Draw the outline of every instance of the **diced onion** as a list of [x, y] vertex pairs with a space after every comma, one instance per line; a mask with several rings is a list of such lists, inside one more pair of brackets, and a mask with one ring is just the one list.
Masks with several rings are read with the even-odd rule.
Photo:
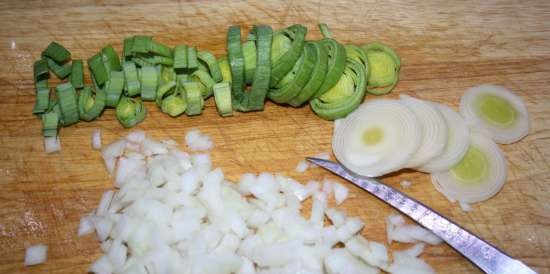
[[47, 255], [47, 251], [48, 247], [45, 245], [41, 244], [37, 244], [29, 247], [26, 249], [24, 265], [26, 266], [30, 266], [44, 263], [46, 261]]
[[47, 153], [51, 153], [56, 152], [61, 150], [60, 139], [59, 141], [59, 136], [53, 136], [51, 137], [44, 137], [44, 144], [45, 152]]
[[93, 133], [92, 134], [92, 148], [96, 150], [100, 150], [102, 145], [101, 138], [101, 131], [98, 129], [94, 129]]

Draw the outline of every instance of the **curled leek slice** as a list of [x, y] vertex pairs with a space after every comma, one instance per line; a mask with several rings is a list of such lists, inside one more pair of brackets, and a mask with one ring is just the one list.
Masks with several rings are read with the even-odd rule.
[[287, 103], [294, 98], [299, 95], [299, 94], [309, 81], [317, 59], [317, 54], [315, 47], [312, 43], [306, 43], [303, 54], [290, 72], [272, 89], [270, 91], [268, 95], [271, 100], [277, 103]]
[[231, 91], [229, 83], [225, 82], [214, 84], [213, 89], [215, 102], [218, 113], [223, 117], [232, 116], [233, 114], [232, 102]]
[[242, 48], [244, 60], [245, 74], [245, 81], [247, 84], [251, 84], [253, 80], [254, 74], [256, 67], [256, 45], [254, 40], [253, 40], [245, 42], [246, 43], [242, 44]]
[[171, 81], [163, 84], [158, 87], [155, 101], [157, 105], [157, 106], [161, 107], [163, 99], [175, 92], [174, 91], [176, 86], [176, 81]]
[[460, 112], [468, 123], [479, 126], [487, 131], [488, 133], [495, 142], [503, 144], [509, 144], [520, 140], [528, 134], [530, 126], [528, 111], [522, 99], [511, 91], [504, 87], [500, 86], [486, 84], [477, 86], [471, 88], [465, 92], [461, 99], [460, 106]]
[[70, 81], [75, 88], [82, 88], [84, 85], [84, 81], [83, 64], [82, 60], [73, 60], [71, 66]]
[[325, 48], [317, 42], [306, 42], [306, 47], [310, 47], [311, 44], [314, 48], [316, 57], [314, 66], [311, 72], [309, 80], [299, 93], [298, 95], [288, 102], [291, 106], [297, 107], [302, 105], [311, 99], [319, 89], [323, 82], [327, 72], [328, 66], [328, 55]]
[[346, 65], [346, 51], [343, 45], [339, 43], [335, 40], [331, 38], [330, 32], [325, 24], [319, 24], [320, 28], [325, 38], [317, 42], [322, 46], [325, 47], [328, 58], [328, 66], [326, 75], [320, 88], [319, 88], [313, 98], [317, 98], [321, 96], [335, 85], [340, 79]]
[[49, 104], [50, 90], [48, 87], [39, 87], [36, 92], [35, 99], [35, 104], [32, 111], [33, 114], [41, 114], [46, 112], [48, 108]]
[[109, 80], [105, 84], [106, 102], [106, 106], [111, 107], [116, 107], [121, 96], [124, 86], [124, 72], [120, 71], [111, 70]]
[[236, 109], [243, 112], [261, 110], [263, 109], [266, 95], [270, 85], [271, 65], [271, 49], [273, 32], [270, 26], [264, 25], [255, 25], [251, 32], [253, 38], [256, 44], [256, 66], [254, 74], [254, 79], [249, 93], [244, 91], [244, 57], [242, 51], [240, 40], [240, 27], [236, 26], [229, 27], [228, 35], [228, 55], [232, 78], [232, 84], [233, 104]]
[[273, 41], [276, 41], [271, 46], [273, 53], [269, 56], [272, 61], [270, 86], [273, 87], [292, 69], [302, 53], [305, 41], [305, 36], [307, 32], [307, 27], [298, 24], [276, 31], [273, 35]]
[[145, 119], [146, 114], [146, 110], [144, 106], [142, 101], [138, 98], [133, 98], [122, 96], [119, 101], [116, 107], [116, 116], [118, 120], [123, 126], [127, 128], [132, 127], [141, 122]]
[[58, 114], [54, 111], [50, 111], [42, 115], [41, 120], [42, 118], [42, 135], [45, 137], [53, 137], [58, 135], [59, 125], [59, 118]]
[[156, 68], [153, 66], [146, 66], [142, 67], [139, 75], [141, 84], [141, 98], [145, 101], [151, 101], [155, 100], [156, 93], [158, 82], [158, 77]]
[[231, 70], [226, 56], [222, 56], [218, 61], [218, 65], [220, 69], [220, 71], [222, 78], [222, 82], [232, 83], [232, 79]]
[[126, 95], [130, 96], [131, 97], [140, 94], [141, 88], [141, 84], [138, 79], [138, 74], [136, 66], [134, 62], [129, 61], [125, 62], [124, 62], [122, 66], [123, 68], [125, 84]]
[[374, 42], [365, 45], [362, 47], [366, 54], [371, 72], [367, 84], [367, 92], [376, 95], [382, 95], [390, 92], [398, 82], [399, 78], [399, 72], [401, 63], [400, 58], [394, 50], [386, 45], [378, 42]]
[[208, 72], [213, 80], [217, 83], [222, 81], [222, 74], [220, 70], [220, 68], [216, 59], [214, 55], [211, 53], [207, 51], [199, 51], [197, 55], [199, 61], [202, 65], [208, 69], [207, 73]]
[[461, 202], [471, 203], [483, 201], [489, 199], [501, 190], [506, 180], [507, 168], [506, 161], [502, 152], [496, 143], [486, 136], [473, 130], [470, 136], [471, 142], [470, 146], [463, 159], [448, 171], [434, 174], [432, 175], [434, 186], [447, 197], [452, 200], [457, 200]]
[[202, 70], [196, 70], [196, 71], [192, 73], [190, 77], [192, 81], [197, 82], [199, 85], [202, 94], [205, 99], [211, 96], [213, 92], [213, 87], [215, 83], [215, 82], [210, 76], [208, 73]]
[[106, 102], [106, 94], [103, 90], [99, 90], [94, 94], [92, 88], [88, 86], [84, 86], [84, 87], [80, 92], [78, 99], [78, 107], [80, 115], [80, 119], [85, 121], [89, 121], [93, 120], [98, 117], [104, 109]]
[[364, 50], [360, 47], [356, 45], [350, 44], [344, 46], [346, 53], [347, 58], [353, 59], [363, 65], [365, 70], [365, 74], [367, 81], [367, 83], [370, 75], [370, 69], [367, 56]]
[[183, 94], [177, 93], [173, 93], [162, 100], [161, 106], [161, 110], [171, 116], [174, 117], [178, 116], [182, 114], [186, 111], [187, 105], [186, 98], [181, 95]]
[[69, 82], [58, 85], [56, 88], [56, 94], [59, 101], [59, 106], [61, 113], [63, 125], [66, 126], [76, 123], [79, 119], [79, 113], [77, 103], [77, 98], [76, 91], [70, 82]]
[[196, 115], [200, 115], [204, 106], [204, 100], [198, 83], [194, 82], [185, 82], [182, 84], [185, 94], [185, 100], [187, 104], [185, 111], [186, 115], [191, 116]]
[[365, 93], [366, 80], [364, 67], [358, 62], [352, 59], [348, 59], [343, 73], [335, 86], [334, 86], [320, 97], [312, 100], [310, 102], [311, 107], [317, 115], [327, 120], [333, 120], [345, 117], [351, 112], [356, 109], [363, 100]]

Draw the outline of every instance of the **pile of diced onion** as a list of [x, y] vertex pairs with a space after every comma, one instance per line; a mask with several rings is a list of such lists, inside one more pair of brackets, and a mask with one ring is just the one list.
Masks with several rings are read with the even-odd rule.
[[[292, 178], [270, 173], [244, 174], [238, 183], [227, 182], [221, 169], [213, 168], [209, 155], [205, 153], [189, 154], [178, 149], [176, 142], [172, 140], [156, 141], [141, 131], [133, 131], [127, 136], [101, 148], [106, 168], [112, 176], [117, 190], [104, 192], [97, 209], [81, 219], [78, 234], [82, 236], [95, 231], [104, 254], [92, 264], [90, 271], [99, 274], [119, 273], [134, 274], [152, 274], [187, 273], [191, 274], [314, 273], [364, 274], [379, 273], [381, 269], [390, 273], [435, 273], [430, 266], [418, 258], [424, 247], [424, 243], [437, 244], [441, 240], [417, 225], [405, 224], [401, 216], [393, 216], [388, 218], [388, 240], [416, 243], [412, 248], [394, 252], [390, 255], [385, 244], [368, 240], [360, 235], [364, 224], [360, 218], [348, 216], [342, 211], [328, 205], [329, 197], [335, 195], [340, 204], [347, 196], [347, 188], [336, 182], [302, 184]], [[208, 149], [212, 147], [210, 139], [193, 130], [187, 138], [189, 148]], [[93, 148], [101, 147], [100, 131], [95, 131], [92, 140]], [[310, 212], [302, 212], [302, 201], [312, 199]]]

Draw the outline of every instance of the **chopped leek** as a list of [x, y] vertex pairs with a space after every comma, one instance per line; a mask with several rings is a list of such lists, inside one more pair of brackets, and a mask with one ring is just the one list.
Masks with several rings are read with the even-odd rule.
[[205, 99], [211, 96], [213, 92], [212, 87], [214, 86], [215, 82], [210, 76], [209, 74], [204, 71], [200, 70], [197, 70], [191, 74], [191, 80], [196, 82], [200, 84], [201, 92], [203, 96]]
[[214, 97], [218, 113], [223, 117], [232, 116], [233, 114], [232, 102], [231, 89], [229, 83], [225, 82], [214, 84], [213, 89]]
[[177, 45], [174, 50], [174, 64], [173, 66], [175, 71], [179, 74], [186, 73], [187, 69], [187, 57], [188, 53], [187, 46], [185, 45]]
[[35, 99], [35, 104], [32, 113], [35, 114], [41, 114], [45, 112], [48, 108], [49, 104], [50, 90], [49, 88], [43, 88], [41, 87], [37, 89]]
[[42, 135], [45, 137], [52, 137], [57, 136], [59, 127], [59, 118], [58, 114], [54, 111], [50, 111], [44, 114], [43, 114], [41, 118], [42, 122]]
[[122, 96], [116, 108], [116, 116], [118, 120], [123, 126], [127, 128], [132, 127], [141, 122], [145, 119], [146, 113], [147, 112], [142, 101], [137, 98], [133, 98]]
[[373, 42], [363, 46], [363, 50], [365, 51], [371, 72], [367, 82], [367, 92], [376, 95], [380, 95], [388, 93], [392, 90], [399, 80], [400, 58], [393, 49], [386, 45], [378, 42]]
[[204, 101], [198, 83], [194, 82], [184, 82], [183, 87], [185, 92], [187, 107], [184, 112], [189, 116], [197, 115], [201, 114], [204, 106]]
[[126, 95], [127, 95], [131, 97], [140, 94], [141, 90], [141, 84], [138, 79], [138, 76], [137, 69], [134, 62], [128, 61], [123, 63], [122, 67], [123, 67]]
[[107, 71], [108, 72], [113, 71], [111, 70], [120, 71], [122, 70], [119, 57], [118, 55], [112, 46], [113, 45], [109, 45], [105, 47], [104, 47], [101, 52], [102, 56], [102, 60], [104, 64]]
[[161, 106], [161, 110], [165, 113], [169, 114], [170, 116], [175, 117], [180, 115], [185, 112], [187, 107], [186, 98], [184, 98], [181, 94], [177, 93], [173, 93], [162, 100]]
[[[275, 60], [272, 64], [271, 71], [271, 78], [270, 83], [271, 87], [275, 86], [293, 67], [296, 62], [300, 56], [304, 46], [306, 31], [307, 33], [307, 28], [302, 25], [296, 24], [284, 29], [278, 31], [273, 34], [274, 37], [280, 36], [284, 36], [290, 40], [291, 42], [290, 48], [287, 50], [281, 49], [284, 53], [275, 53], [275, 55], [281, 56]], [[275, 38], [274, 39], [282, 40], [285, 38]]]
[[56, 87], [56, 94], [59, 101], [59, 106], [61, 113], [63, 125], [66, 126], [76, 123], [79, 119], [79, 115], [77, 103], [77, 98], [76, 91], [70, 82], [61, 84]]
[[71, 55], [69, 51], [60, 44], [54, 41], [50, 43], [46, 49], [42, 52], [42, 56], [44, 56], [48, 57], [54, 61], [58, 63], [63, 63], [69, 60]]
[[106, 101], [106, 106], [111, 107], [116, 107], [121, 96], [124, 86], [124, 73], [121, 71], [117, 71], [111, 70], [109, 80], [105, 83]]
[[103, 86], [103, 85], [108, 79], [108, 73], [103, 63], [102, 57], [102, 53], [98, 53], [93, 56], [87, 60], [88, 66], [92, 75], [93, 78], [98, 86]]
[[71, 69], [70, 80], [71, 84], [76, 88], [82, 88], [84, 85], [84, 79], [83, 64], [82, 60], [73, 60]]
[[220, 68], [216, 59], [212, 53], [205, 51], [199, 51], [197, 56], [200, 63], [201, 63], [206, 67], [208, 68], [208, 72], [211, 76], [213, 80], [217, 83], [222, 81], [222, 74], [220, 70]]
[[80, 92], [78, 99], [78, 107], [80, 115], [80, 119], [85, 121], [89, 121], [93, 120], [98, 117], [103, 111], [105, 107], [106, 101], [106, 94], [103, 90], [99, 90], [94, 94], [92, 88], [88, 86], [84, 86], [84, 88]]
[[46, 59], [42, 58], [34, 63], [33, 69], [34, 73], [34, 77], [35, 83], [49, 78], [49, 72], [48, 63]]
[[155, 100], [156, 93], [158, 82], [158, 77], [156, 68], [153, 66], [145, 66], [141, 68], [140, 74], [141, 90], [141, 96], [142, 100], [147, 101], [151, 101]]
[[49, 68], [59, 79], [64, 79], [68, 76], [70, 75], [72, 66], [70, 65], [72, 64], [68, 62], [60, 65], [53, 60], [48, 57], [45, 57], [46, 60]]

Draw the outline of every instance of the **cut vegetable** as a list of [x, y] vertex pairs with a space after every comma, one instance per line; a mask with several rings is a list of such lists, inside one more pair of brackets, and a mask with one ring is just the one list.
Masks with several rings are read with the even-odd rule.
[[469, 148], [464, 158], [447, 172], [435, 173], [433, 175], [435, 188], [447, 196], [452, 199], [468, 203], [472, 203], [486, 200], [498, 193], [505, 183], [507, 172], [507, 167], [505, 159], [499, 147], [488, 137], [476, 131], [472, 131], [470, 135], [471, 143]]
[[48, 108], [49, 104], [50, 90], [48, 87], [44, 88], [39, 87], [36, 92], [35, 99], [35, 105], [34, 105], [32, 113], [35, 114], [41, 114], [45, 112]]
[[102, 60], [106, 69], [108, 73], [113, 70], [117, 71], [121, 71], [122, 69], [120, 62], [119, 56], [118, 55], [112, 46], [113, 45], [109, 45], [105, 47], [104, 47], [101, 52], [102, 56]]
[[425, 101], [406, 95], [400, 95], [400, 101], [415, 113], [421, 125], [423, 139], [418, 150], [406, 166], [413, 168], [425, 164], [434, 158], [442, 154], [447, 144], [448, 138], [448, 127], [443, 116], [432, 103]]
[[208, 68], [208, 72], [211, 76], [213, 80], [217, 83], [222, 81], [222, 74], [219, 67], [218, 63], [214, 55], [211, 53], [207, 51], [199, 51], [197, 56], [199, 61], [206, 67]]
[[54, 61], [54, 60], [47, 57], [44, 58], [46, 59], [49, 69], [60, 79], [64, 79], [68, 76], [69, 76], [71, 72], [72, 66], [70, 62], [67, 62], [63, 64], [59, 64]]
[[137, 69], [134, 62], [124, 62], [123, 64], [123, 68], [125, 84], [126, 95], [130, 96], [131, 97], [140, 94], [141, 88], [141, 84], [138, 79], [138, 76]]
[[448, 138], [447, 143], [442, 153], [423, 165], [415, 168], [420, 171], [430, 173], [443, 172], [448, 170], [460, 161], [466, 153], [470, 144], [470, 130], [461, 116], [451, 108], [442, 104], [434, 103], [434, 106], [439, 110], [446, 122], [448, 133]]
[[141, 99], [145, 101], [151, 101], [155, 100], [158, 83], [158, 77], [156, 68], [153, 66], [145, 66], [141, 68], [139, 76], [140, 76], [141, 88]]
[[60, 123], [59, 123], [60, 118], [57, 113], [53, 111], [49, 111], [49, 112], [43, 114], [41, 118], [42, 120], [42, 135], [45, 137], [54, 137], [58, 135], [58, 131]]
[[229, 83], [225, 82], [221, 82], [223, 83], [218, 83], [213, 86], [214, 97], [218, 113], [223, 117], [232, 116], [233, 114], [232, 102], [231, 89]]
[[335, 156], [347, 168], [361, 175], [375, 177], [401, 169], [413, 156], [418, 149], [422, 140], [422, 128], [414, 113], [408, 108], [396, 100], [378, 99], [367, 102], [360, 106], [345, 119], [335, 129], [332, 143]]
[[47, 255], [47, 246], [42, 244], [37, 244], [39, 245], [34, 245], [27, 248], [26, 250], [25, 259], [25, 263], [24, 261], [25, 266], [30, 266], [44, 263], [46, 261]]
[[53, 153], [61, 150], [60, 139], [59, 141], [59, 136], [53, 136], [51, 137], [44, 137], [44, 144], [45, 152], [49, 154], [49, 153]]
[[103, 63], [102, 55], [101, 53], [97, 53], [97, 54], [93, 56], [87, 60], [88, 66], [93, 78], [97, 84], [99, 86], [103, 86], [103, 85], [108, 79], [109, 74], [108, 73]]
[[500, 86], [486, 84], [473, 87], [466, 91], [461, 99], [460, 106], [460, 112], [467, 122], [486, 129], [497, 143], [508, 144], [516, 142], [520, 140], [528, 134], [530, 126], [528, 111], [522, 99], [507, 88]]
[[327, 120], [333, 120], [346, 117], [351, 112], [355, 110], [364, 99], [366, 82], [364, 67], [358, 62], [352, 59], [348, 59], [344, 71], [335, 86], [334, 86], [320, 97], [313, 99], [310, 103], [312, 110], [319, 116]]
[[42, 52], [42, 55], [50, 58], [54, 61], [58, 63], [63, 63], [70, 59], [70, 52], [64, 47], [60, 44], [54, 41], [50, 43], [46, 49]]
[[347, 64], [346, 59], [346, 51], [343, 45], [342, 45], [335, 40], [330, 38], [326, 38], [317, 42], [318, 43], [325, 48], [328, 58], [328, 63], [327, 72], [321, 86], [317, 91], [314, 96], [315, 99], [321, 96], [337, 84], [343, 73]]
[[124, 86], [124, 74], [122, 71], [118, 71], [112, 70], [110, 72], [110, 76], [108, 80], [105, 85], [106, 101], [105, 105], [109, 107], [116, 107], [121, 96]]
[[277, 31], [273, 34], [273, 39], [274, 43], [270, 46], [274, 53], [270, 54], [271, 66], [271, 79], [269, 82], [271, 87], [274, 87], [294, 66], [294, 65], [300, 56], [304, 46], [305, 40], [305, 36], [307, 32], [307, 28], [302, 25], [295, 24], [284, 29]]
[[93, 120], [98, 117], [102, 113], [106, 103], [106, 95], [104, 91], [100, 90], [94, 94], [92, 88], [88, 86], [84, 86], [79, 95], [78, 100], [78, 106], [80, 118], [85, 121], [89, 121]]
[[78, 122], [79, 118], [79, 113], [78, 108], [76, 91], [71, 83], [64, 83], [56, 86], [56, 94], [59, 101], [59, 105], [61, 113], [61, 120], [64, 126], [67, 126]]
[[184, 82], [183, 86], [185, 93], [187, 106], [185, 110], [186, 115], [191, 116], [196, 115], [200, 115], [204, 106], [204, 100], [198, 84], [194, 82]]
[[299, 91], [298, 95], [291, 99], [288, 103], [294, 107], [298, 107], [302, 105], [311, 99], [316, 93], [319, 89], [323, 83], [328, 69], [328, 54], [324, 46], [323, 46], [318, 42], [312, 42], [308, 41], [304, 47], [310, 47], [310, 43], [314, 48], [315, 56], [315, 63], [310, 75], [308, 81], [303, 88]]
[[399, 57], [393, 49], [386, 45], [378, 42], [373, 42], [363, 46], [363, 48], [366, 53], [370, 71], [367, 87], [367, 92], [376, 95], [380, 95], [388, 93], [392, 90], [399, 80], [399, 74], [401, 62]]
[[130, 98], [125, 96], [122, 96], [118, 103], [116, 107], [116, 116], [118, 120], [123, 126], [127, 128], [132, 127], [141, 122], [145, 119], [146, 114], [146, 110], [144, 106], [142, 101], [139, 99]]

